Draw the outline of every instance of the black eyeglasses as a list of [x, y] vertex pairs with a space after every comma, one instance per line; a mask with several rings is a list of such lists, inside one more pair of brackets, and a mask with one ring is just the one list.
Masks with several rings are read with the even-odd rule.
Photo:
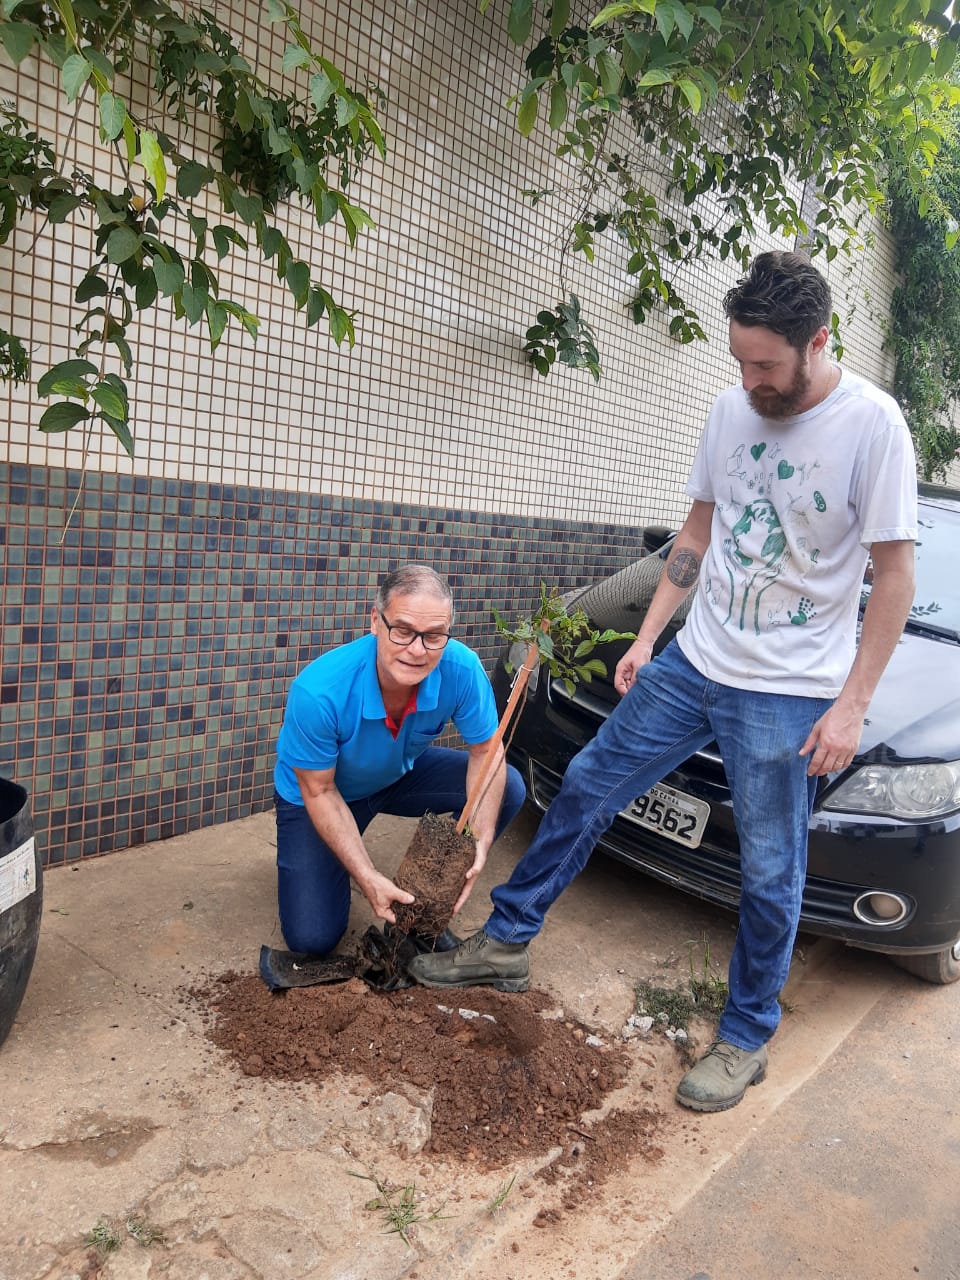
[[399, 646], [404, 647], [411, 645], [415, 639], [419, 638], [426, 649], [431, 650], [443, 649], [451, 637], [448, 632], [438, 631], [419, 631], [406, 624], [391, 624], [382, 611], [377, 610], [386, 627], [390, 640]]

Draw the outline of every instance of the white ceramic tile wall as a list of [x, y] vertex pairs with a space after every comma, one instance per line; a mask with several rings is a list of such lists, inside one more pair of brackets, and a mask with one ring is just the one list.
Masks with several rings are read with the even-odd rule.
[[[587, 375], [561, 370], [542, 380], [521, 354], [522, 333], [540, 306], [556, 303], [563, 224], [577, 197], [577, 176], [557, 160], [545, 129], [524, 141], [515, 130], [506, 100], [521, 81], [520, 62], [495, 12], [481, 17], [476, 0], [317, 0], [302, 13], [316, 46], [340, 64], [354, 83], [378, 82], [388, 97], [381, 116], [390, 149], [350, 191], [378, 222], [352, 252], [335, 226], [319, 231], [299, 206], [288, 207], [281, 225], [293, 247], [346, 304], [358, 310], [359, 343], [352, 352], [334, 347], [321, 326], [308, 331], [267, 268], [239, 257], [223, 273], [223, 290], [242, 299], [263, 321], [256, 346], [232, 327], [215, 357], [197, 334], [176, 325], [164, 305], [144, 317], [138, 329], [139, 366], [132, 388], [137, 452], [133, 462], [98, 432], [85, 457], [79, 434], [43, 438], [35, 428], [42, 410], [29, 389], [0, 388], [8, 406], [0, 428], [0, 448], [16, 462], [122, 471], [187, 480], [248, 484], [565, 519], [587, 518], [632, 524], [683, 513], [683, 484], [703, 417], [714, 394], [734, 376], [718, 305], [732, 272], [703, 262], [686, 270], [680, 282], [700, 309], [711, 341], [686, 348], [669, 339], [661, 316], [636, 329], [625, 308], [631, 293], [621, 250], [607, 242], [593, 267], [575, 260], [568, 272], [598, 331], [606, 374], [598, 388]], [[38, 371], [69, 354], [72, 294], [89, 258], [89, 230], [78, 222], [24, 254], [33, 229], [26, 223], [0, 254], [0, 321], [28, 340]], [[892, 372], [882, 347], [882, 320], [891, 280], [890, 249], [881, 230], [871, 251], [830, 267], [852, 366], [886, 384]], [[16, 93], [21, 112], [67, 139], [53, 72], [30, 57], [17, 72], [0, 68], [0, 96]], [[284, 40], [262, 24], [260, 8], [234, 0], [217, 14], [276, 77]], [[94, 135], [93, 112], [86, 108], [66, 148], [67, 161], [88, 156]], [[566, 194], [533, 210], [521, 194], [523, 187], [556, 188]]]

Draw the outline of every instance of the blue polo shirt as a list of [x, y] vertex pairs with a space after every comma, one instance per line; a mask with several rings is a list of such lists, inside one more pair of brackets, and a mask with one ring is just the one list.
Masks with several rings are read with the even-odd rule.
[[476, 653], [454, 639], [447, 643], [438, 664], [417, 687], [417, 709], [405, 716], [395, 740], [387, 726], [386, 712], [376, 673], [377, 638], [372, 633], [318, 657], [296, 677], [290, 691], [278, 743], [274, 782], [278, 794], [291, 803], [304, 804], [294, 770], [321, 771], [336, 767], [335, 781], [342, 798], [348, 802], [367, 797], [395, 782], [412, 768], [417, 757], [453, 722], [467, 744], [483, 743], [493, 736], [499, 722], [492, 687]]

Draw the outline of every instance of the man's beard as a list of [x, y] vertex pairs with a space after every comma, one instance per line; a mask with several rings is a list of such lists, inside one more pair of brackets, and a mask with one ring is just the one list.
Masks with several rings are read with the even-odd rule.
[[780, 392], [770, 388], [755, 388], [747, 393], [752, 409], [766, 419], [781, 420], [795, 415], [807, 397], [811, 384], [811, 378], [802, 360], [798, 357], [797, 365], [791, 387], [785, 392]]

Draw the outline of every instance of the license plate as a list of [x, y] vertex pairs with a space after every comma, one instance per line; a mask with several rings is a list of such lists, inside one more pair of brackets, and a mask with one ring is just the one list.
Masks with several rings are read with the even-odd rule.
[[621, 816], [635, 823], [656, 831], [666, 838], [690, 848], [698, 848], [711, 810], [707, 802], [661, 784], [653, 787], [622, 811]]

